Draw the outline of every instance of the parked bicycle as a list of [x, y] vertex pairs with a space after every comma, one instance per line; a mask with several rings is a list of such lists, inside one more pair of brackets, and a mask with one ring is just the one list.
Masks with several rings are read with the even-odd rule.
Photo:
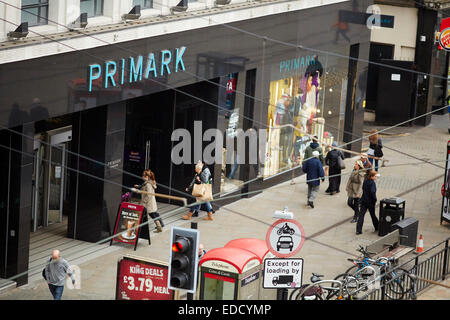
[[344, 299], [342, 288], [342, 282], [335, 280], [322, 280], [323, 275], [312, 273], [310, 280], [312, 284], [305, 284], [291, 292], [288, 300], [331, 300], [335, 299], [340, 300]]

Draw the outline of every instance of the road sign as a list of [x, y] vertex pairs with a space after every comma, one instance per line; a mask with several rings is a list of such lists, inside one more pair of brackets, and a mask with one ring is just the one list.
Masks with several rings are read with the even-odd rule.
[[288, 259], [265, 259], [264, 264], [264, 271], [263, 288], [268, 289], [274, 289], [297, 288], [302, 285], [303, 269], [303, 259], [299, 258], [292, 258]]
[[298, 221], [287, 219], [279, 219], [270, 227], [266, 235], [266, 242], [268, 247], [272, 254], [280, 258], [286, 258], [290, 257], [294, 255], [300, 250], [303, 245], [305, 237], [304, 231], [302, 227]]

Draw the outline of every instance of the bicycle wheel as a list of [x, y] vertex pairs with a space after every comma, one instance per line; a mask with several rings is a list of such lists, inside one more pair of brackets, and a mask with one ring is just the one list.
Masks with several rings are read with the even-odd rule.
[[397, 274], [396, 275], [392, 275], [386, 276], [385, 294], [389, 299], [396, 300], [402, 300], [405, 293], [404, 289], [401, 283], [402, 281], [400, 277], [399, 278]]
[[[331, 287], [336, 289], [328, 293], [326, 300], [334, 299], [335, 298], [337, 299], [339, 296], [339, 285], [334, 283], [333, 284], [332, 282]], [[348, 274], [346, 273], [342, 273], [335, 277], [334, 280], [342, 281], [340, 282], [343, 283], [342, 288], [342, 296], [344, 296], [348, 295], [348, 292], [346, 292], [344, 284], [346, 279], [348, 276]]]
[[358, 268], [358, 266], [356, 265], [354, 265], [352, 266], [345, 271], [345, 274], [352, 275], [353, 275], [357, 272]]
[[416, 290], [416, 279], [412, 276], [411, 275], [411, 271], [401, 268], [397, 268], [396, 271], [398, 275], [399, 279], [401, 279], [401, 283], [404, 289], [404, 293], [408, 298], [408, 295], [410, 299], [415, 300], [417, 299]]

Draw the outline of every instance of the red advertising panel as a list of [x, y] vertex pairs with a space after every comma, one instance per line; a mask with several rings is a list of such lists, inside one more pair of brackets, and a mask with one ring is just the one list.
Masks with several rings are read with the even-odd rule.
[[135, 257], [130, 257], [124, 256], [118, 263], [116, 290], [116, 300], [173, 300], [175, 292], [167, 288], [168, 278], [168, 266], [161, 262], [147, 260]]
[[122, 202], [118, 213], [114, 231], [114, 235], [119, 234], [118, 238], [117, 236], [112, 240], [135, 245], [139, 235], [139, 225], [141, 224], [144, 207], [140, 205], [124, 202]]
[[443, 49], [449, 51], [450, 49], [450, 18], [447, 18], [442, 20], [440, 28], [439, 42], [438, 49], [441, 50]]

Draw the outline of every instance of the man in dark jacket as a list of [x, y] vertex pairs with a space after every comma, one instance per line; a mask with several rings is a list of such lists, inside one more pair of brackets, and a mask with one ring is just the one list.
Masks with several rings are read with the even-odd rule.
[[362, 228], [363, 226], [365, 213], [366, 213], [368, 209], [376, 232], [378, 230], [379, 222], [376, 216], [375, 211], [375, 206], [377, 202], [376, 191], [376, 186], [375, 182], [377, 178], [377, 173], [375, 170], [371, 170], [368, 174], [363, 184], [363, 194], [361, 200], [361, 206], [356, 227], [356, 235], [362, 234]]
[[314, 136], [311, 143], [310, 144], [305, 150], [304, 158], [303, 162], [313, 157], [312, 156], [313, 151], [318, 151], [319, 153], [319, 159], [323, 166], [324, 163], [323, 150], [319, 143], [318, 142], [318, 137], [316, 136]]
[[307, 205], [314, 209], [314, 201], [316, 197], [320, 187], [320, 178], [323, 182], [325, 180], [325, 176], [322, 164], [319, 159], [319, 155], [320, 155], [318, 151], [312, 151], [312, 156], [314, 157], [304, 162], [302, 166], [302, 170], [306, 173], [307, 177], [306, 176], [308, 188]]
[[[329, 165], [329, 186], [325, 192], [331, 195], [335, 193], [340, 193], [341, 173], [342, 169], [341, 168], [339, 158], [343, 161], [345, 158], [342, 151], [335, 149], [331, 149], [327, 154], [325, 161], [325, 165]], [[338, 147], [337, 142], [333, 142], [332, 147]]]

